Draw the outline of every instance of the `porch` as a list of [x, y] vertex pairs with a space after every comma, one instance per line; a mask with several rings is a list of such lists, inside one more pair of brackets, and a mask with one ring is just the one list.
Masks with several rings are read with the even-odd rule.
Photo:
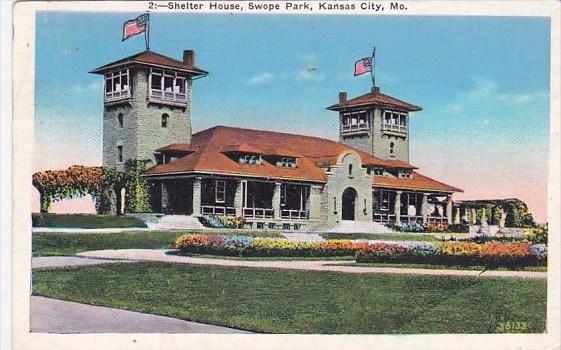
[[[314, 216], [319, 219], [319, 187], [301, 183], [238, 179], [230, 177], [190, 177], [182, 179], [163, 179], [153, 182], [152, 206], [155, 212], [171, 214], [204, 215], [242, 217], [255, 228], [287, 229], [287, 222], [305, 222], [311, 220]], [[314, 214], [310, 210], [313, 205], [318, 212]], [[311, 191], [312, 186], [316, 191]]]
[[374, 188], [372, 193], [373, 197], [373, 221], [386, 224], [389, 223], [417, 223], [421, 224], [428, 223], [452, 223], [452, 199], [450, 194], [444, 193], [430, 193], [411, 191], [405, 191], [381, 188]]

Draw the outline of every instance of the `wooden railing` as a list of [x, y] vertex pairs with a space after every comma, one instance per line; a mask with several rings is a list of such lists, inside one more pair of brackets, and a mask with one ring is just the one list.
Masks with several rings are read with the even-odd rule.
[[274, 218], [274, 210], [271, 208], [243, 208], [243, 217], [246, 218]]
[[423, 217], [421, 216], [415, 216], [401, 215], [400, 217], [400, 221], [404, 223], [423, 223]]
[[235, 208], [233, 207], [219, 206], [212, 206], [205, 205], [201, 206], [201, 214], [204, 215], [225, 216], [236, 216]]
[[309, 219], [309, 211], [305, 210], [298, 210], [285, 209], [281, 210], [281, 218], [284, 219], [302, 219], [306, 220]]
[[382, 126], [382, 130], [385, 131], [387, 131], [399, 133], [403, 133], [403, 134], [407, 133], [407, 127], [402, 125], [387, 124], [383, 124]]
[[428, 218], [428, 222], [431, 223], [447, 223], [448, 221], [446, 217], [444, 216], [437, 216], [439, 217], [433, 216], [429, 216]]
[[169, 101], [178, 103], [183, 104], [187, 103], [187, 100], [186, 93], [182, 93], [171, 91], [167, 91], [155, 90], [151, 89], [149, 92], [149, 98], [150, 98], [158, 100]]
[[119, 100], [129, 98], [131, 97], [131, 93], [130, 89], [126, 89], [128, 90], [123, 90], [111, 92], [106, 92], [105, 95], [105, 100], [106, 102], [110, 102]]
[[369, 125], [367, 124], [355, 124], [353, 125], [343, 125], [342, 128], [342, 132], [345, 133], [349, 133], [363, 131], [369, 131], [370, 129]]
[[396, 216], [395, 214], [385, 213], [374, 213], [373, 216], [373, 221], [378, 222], [384, 223], [395, 222], [396, 220]]

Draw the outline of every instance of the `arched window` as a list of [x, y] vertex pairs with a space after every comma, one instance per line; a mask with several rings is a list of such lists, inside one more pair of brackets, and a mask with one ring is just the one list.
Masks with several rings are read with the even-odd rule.
[[394, 142], [390, 142], [389, 147], [389, 152], [390, 156], [393, 156], [394, 154], [394, 146], [395, 146]]
[[352, 176], [352, 172], [353, 168], [352, 164], [349, 164], [348, 169], [348, 175], [351, 176]]
[[118, 124], [119, 128], [123, 128], [124, 124], [124, 118], [123, 113], [119, 113], [117, 117], [118, 121]]
[[161, 127], [166, 128], [168, 126], [169, 116], [167, 113], [163, 113], [165, 114], [162, 114], [161, 121]]

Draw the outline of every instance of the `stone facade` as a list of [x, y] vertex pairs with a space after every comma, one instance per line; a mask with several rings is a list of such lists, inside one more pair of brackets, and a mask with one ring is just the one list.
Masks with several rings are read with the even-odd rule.
[[[375, 107], [371, 107], [368, 111], [368, 118], [370, 129], [366, 132], [360, 133], [344, 134], [340, 128], [340, 142], [357, 149], [382, 159], [391, 159], [400, 160], [405, 162], [409, 162], [409, 116], [406, 117], [406, 124], [407, 132], [404, 134], [394, 133], [383, 130], [382, 125], [382, 121], [383, 109]], [[393, 143], [393, 153], [390, 155], [390, 143]], [[342, 117], [343, 113], [340, 113], [340, 125], [342, 125]]]
[[[186, 85], [187, 103], [186, 107], [173, 106], [168, 104], [154, 103], [148, 99], [148, 79], [149, 71], [142, 69], [131, 69], [132, 95], [129, 99], [111, 103], [105, 103], [103, 119], [103, 166], [123, 171], [125, 161], [129, 159], [148, 160], [147, 167], [155, 165], [154, 151], [159, 148], [174, 143], [191, 143], [191, 93], [192, 81], [188, 80]], [[118, 146], [123, 146], [123, 161], [118, 163]], [[166, 127], [162, 127], [162, 116], [165, 112], [169, 116]], [[119, 127], [118, 116], [121, 112], [123, 116], [123, 127]]]

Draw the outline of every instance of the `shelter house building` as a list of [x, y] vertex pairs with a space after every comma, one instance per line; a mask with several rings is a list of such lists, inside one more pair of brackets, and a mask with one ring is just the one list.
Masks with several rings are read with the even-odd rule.
[[378, 86], [365, 94], [351, 99], [342, 91], [337, 102], [328, 107], [339, 121], [339, 141], [309, 136], [225, 126], [217, 126], [195, 133], [191, 130], [191, 93], [194, 81], [209, 74], [195, 65], [195, 53], [191, 50], [185, 50], [181, 61], [148, 50], [94, 69], [91, 73], [103, 75], [105, 82], [103, 122], [103, 166], [122, 170], [127, 159], [146, 160], [145, 175], [150, 185], [152, 208], [155, 213], [186, 215], [210, 215], [243, 217], [247, 226], [255, 228], [305, 229], [333, 227], [343, 222], [381, 223], [401, 223], [452, 222], [461, 215], [453, 212], [452, 195], [460, 189], [423, 175], [409, 161], [410, 118], [420, 107], [383, 93]]

